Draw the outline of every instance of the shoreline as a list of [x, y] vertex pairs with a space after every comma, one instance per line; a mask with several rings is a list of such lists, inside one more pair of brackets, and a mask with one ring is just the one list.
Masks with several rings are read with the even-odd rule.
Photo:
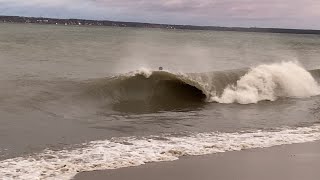
[[76, 175], [73, 179], [78, 180], [83, 180], [87, 179], [98, 180], [109, 179], [116, 180], [131, 179], [135, 180], [148, 179], [158, 180], [162, 179], [187, 180], [192, 180], [196, 179], [207, 180], [217, 179], [228, 180], [238, 179], [255, 180], [287, 179], [294, 180], [318, 180], [320, 176], [319, 165], [320, 167], [320, 141], [306, 143], [276, 146], [268, 148], [262, 148], [220, 153], [201, 156], [189, 156], [183, 157], [176, 161], [149, 163], [140, 166], [124, 168], [112, 170], [107, 170], [87, 172], [82, 172]]
[[39, 17], [12, 16], [4, 15], [0, 15], [0, 23], [8, 23], [31, 24], [57, 25], [88, 26], [98, 26], [121, 27], [149, 28], [155, 28], [175, 30], [196, 30], [219, 31], [244, 32], [270, 33], [275, 33], [298, 34], [311, 34], [318, 35], [320, 34], [320, 30], [314, 29], [285, 28], [269, 27], [228, 27], [224, 26], [202, 25], [164, 24], [160, 23], [142, 22], [131, 22], [121, 21], [103, 20], [81, 19], [74, 18], [64, 19], [59, 18]]

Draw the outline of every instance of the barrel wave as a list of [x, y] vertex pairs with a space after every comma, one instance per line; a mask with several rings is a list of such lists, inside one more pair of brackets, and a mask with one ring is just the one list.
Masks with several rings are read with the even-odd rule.
[[144, 69], [103, 79], [96, 80], [91, 84], [88, 93], [101, 100], [109, 102], [117, 109], [136, 108], [144, 109], [153, 108], [159, 108], [160, 110], [190, 107], [194, 105], [201, 105], [209, 102], [226, 103], [236, 103], [245, 104], [256, 103], [267, 100], [272, 101], [282, 97], [286, 97], [301, 98], [315, 96], [320, 94], [320, 87], [318, 82], [320, 75], [320, 69], [308, 71], [297, 63], [293, 62], [281, 62], [283, 63], [266, 64], [260, 65], [252, 68], [201, 73], [175, 73], [167, 71], [152, 71]]

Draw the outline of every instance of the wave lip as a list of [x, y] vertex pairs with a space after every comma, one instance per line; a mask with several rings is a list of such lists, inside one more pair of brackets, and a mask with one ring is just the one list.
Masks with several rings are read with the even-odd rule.
[[211, 97], [211, 101], [222, 103], [236, 103], [245, 104], [256, 103], [260, 101], [266, 100], [273, 101], [280, 97], [284, 97], [303, 98], [308, 97], [315, 96], [320, 94], [320, 87], [310, 72], [309, 72], [302, 67], [296, 63], [292, 62], [283, 62], [267, 65], [261, 65], [253, 68], [239, 80], [237, 81], [236, 85], [229, 85], [223, 92], [221, 96], [215, 96]]
[[152, 136], [140, 138], [135, 137], [119, 138], [115, 138], [107, 140], [95, 141], [82, 145], [85, 147], [68, 150], [55, 151], [47, 150], [41, 153], [29, 156], [9, 159], [0, 162], [0, 177], [7, 179], [69, 179], [76, 175], [78, 172], [109, 169], [115, 169], [124, 167], [137, 166], [149, 162], [170, 161], [177, 160], [180, 156], [189, 155], [200, 155], [224, 152], [229, 151], [239, 151], [244, 149], [257, 148], [263, 148], [280, 145], [288, 144], [309, 142], [317, 140], [320, 140], [320, 125], [315, 125], [308, 127], [304, 127], [284, 129], [279, 129], [276, 131], [258, 131], [235, 133], [221, 133], [217, 132], [192, 134], [188, 136], [179, 137], [165, 136]]

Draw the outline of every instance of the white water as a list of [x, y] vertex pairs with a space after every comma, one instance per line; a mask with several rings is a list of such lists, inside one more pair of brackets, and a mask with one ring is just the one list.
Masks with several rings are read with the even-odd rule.
[[230, 86], [225, 89], [223, 93], [220, 97], [216, 96], [211, 97], [211, 101], [222, 103], [236, 103], [245, 104], [256, 103], [263, 100], [268, 100], [273, 101], [280, 97], [288, 97], [301, 98], [314, 96], [320, 94], [320, 88], [318, 84], [311, 75], [311, 74], [298, 64], [294, 62], [283, 62], [267, 65], [261, 65], [251, 69], [250, 71], [239, 80], [235, 86]]
[[147, 68], [141, 68], [136, 71], [134, 71], [132, 76], [138, 75], [136, 74], [142, 75], [147, 78], [149, 78], [152, 74], [153, 71]]
[[179, 156], [188, 155], [200, 155], [230, 151], [236, 151], [253, 148], [262, 148], [285, 144], [300, 143], [320, 140], [320, 124], [309, 127], [292, 128], [269, 132], [263, 131], [259, 131], [236, 133], [217, 133], [219, 132], [194, 134], [183, 137], [162, 136], [161, 138], [152, 136], [141, 138], [132, 137], [122, 138], [115, 138], [110, 140], [98, 141], [94, 141], [84, 145], [85, 147], [68, 150], [55, 151], [47, 150], [41, 153], [24, 157], [19, 157], [5, 160], [0, 162], [0, 176], [4, 179], [70, 179], [79, 172], [84, 171], [111, 169], [133, 166], [137, 166], [149, 162], [168, 161], [177, 160]]

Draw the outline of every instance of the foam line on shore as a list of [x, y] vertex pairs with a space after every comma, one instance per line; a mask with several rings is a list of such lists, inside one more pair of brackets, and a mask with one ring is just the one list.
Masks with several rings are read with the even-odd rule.
[[201, 155], [231, 151], [239, 151], [244, 149], [257, 148], [264, 148], [278, 145], [309, 142], [320, 139], [320, 125], [315, 125], [308, 127], [286, 128], [269, 131], [256, 131], [248, 132], [226, 133], [213, 132], [211, 133], [194, 133], [187, 136], [172, 136], [168, 135], [158, 136], [151, 136], [139, 138], [135, 137], [113, 138], [107, 140], [95, 141], [85, 144], [78, 148], [61, 150], [60, 151], [46, 150], [37, 154], [5, 160], [0, 162], [0, 177], [7, 179], [69, 179], [76, 175], [78, 172], [98, 170], [111, 169], [141, 165], [149, 162], [170, 161], [177, 160], [180, 156], [189, 155]]

